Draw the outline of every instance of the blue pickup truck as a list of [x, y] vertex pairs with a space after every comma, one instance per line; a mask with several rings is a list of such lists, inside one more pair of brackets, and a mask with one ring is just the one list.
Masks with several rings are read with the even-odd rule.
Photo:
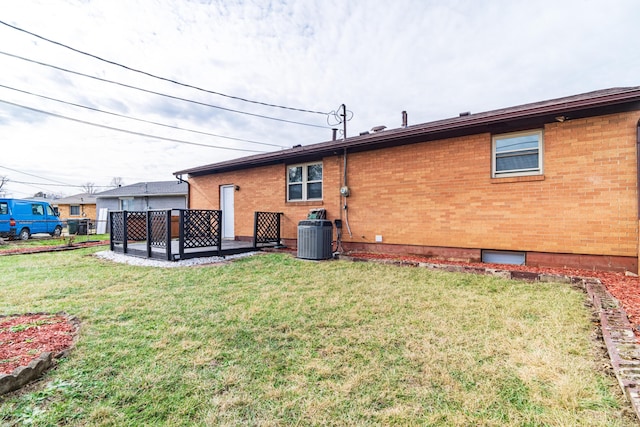
[[23, 240], [29, 239], [32, 234], [41, 233], [47, 233], [53, 236], [60, 236], [64, 225], [48, 202], [35, 200], [26, 200], [7, 198], [0, 198], [0, 237], [12, 239], [17, 238]]

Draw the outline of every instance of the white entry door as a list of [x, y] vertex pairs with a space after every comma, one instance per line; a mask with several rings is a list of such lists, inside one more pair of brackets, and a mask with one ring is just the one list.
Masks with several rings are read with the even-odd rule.
[[220, 204], [222, 212], [222, 239], [235, 239], [234, 224], [234, 199], [235, 185], [226, 185], [220, 187]]

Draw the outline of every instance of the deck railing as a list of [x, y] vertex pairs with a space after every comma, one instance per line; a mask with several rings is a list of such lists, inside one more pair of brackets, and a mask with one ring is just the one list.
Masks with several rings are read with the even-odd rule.
[[171, 229], [172, 210], [151, 210], [147, 212], [146, 220], [147, 226], [147, 257], [151, 259], [153, 248], [164, 249], [165, 255], [167, 260], [172, 260], [172, 253], [171, 240], [172, 236]]
[[279, 212], [255, 212], [254, 221], [254, 247], [257, 248], [261, 245], [265, 245], [271, 243], [275, 243], [276, 245], [280, 245], [281, 237], [281, 217], [283, 214]]
[[172, 210], [149, 210], [147, 211], [113, 211], [109, 212], [110, 249], [113, 251], [120, 250], [124, 253], [138, 252], [129, 249], [129, 242], [137, 242], [146, 241], [146, 257], [152, 258], [152, 247], [164, 249], [166, 260], [172, 260], [171, 245], [171, 216]]
[[222, 246], [222, 211], [218, 210], [198, 210], [191, 209], [187, 210], [180, 210], [180, 220], [179, 251], [180, 259], [185, 259], [185, 249], [215, 247], [218, 254], [221, 254]]
[[[110, 250], [151, 258], [164, 258], [168, 260], [183, 259], [206, 256], [219, 256], [223, 255], [222, 242], [222, 211], [216, 210], [175, 209], [171, 210], [123, 211], [109, 211]], [[255, 212], [254, 223], [253, 250], [268, 245], [279, 245], [281, 240], [281, 219], [282, 213], [274, 212]], [[130, 248], [128, 243], [146, 241], [146, 250]], [[176, 216], [171, 215], [177, 212], [178, 228], [172, 234], [172, 219], [176, 221]], [[178, 238], [177, 247], [178, 253], [172, 253], [172, 241], [174, 237]]]

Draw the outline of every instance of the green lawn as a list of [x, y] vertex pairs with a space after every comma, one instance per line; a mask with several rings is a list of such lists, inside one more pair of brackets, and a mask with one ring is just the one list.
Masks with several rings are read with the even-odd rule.
[[39, 234], [25, 241], [19, 240], [10, 241], [3, 245], [0, 245], [0, 253], [18, 248], [45, 246], [64, 246], [75, 243], [81, 243], [91, 241], [109, 240], [109, 234], [72, 235], [62, 236], [58, 238], [50, 237], [44, 234]]
[[279, 254], [260, 255], [217, 266], [164, 269], [113, 264], [90, 255], [103, 247], [60, 253], [0, 257], [0, 314], [66, 311], [82, 320], [81, 335], [74, 351], [34, 389], [0, 400], [0, 424], [133, 426], [150, 425], [214, 426], [221, 425], [369, 425], [616, 426], [637, 425], [614, 378], [603, 370], [603, 351], [593, 340], [595, 327], [584, 293], [565, 284], [525, 283], [490, 277], [433, 272], [425, 269], [342, 261], [310, 262]]

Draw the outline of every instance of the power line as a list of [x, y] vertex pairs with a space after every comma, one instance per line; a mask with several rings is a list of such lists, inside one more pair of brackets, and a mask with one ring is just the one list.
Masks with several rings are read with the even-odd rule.
[[58, 184], [59, 185], [70, 186], [71, 184], [64, 183], [60, 181], [55, 180], [48, 178], [43, 177], [29, 173], [21, 171], [4, 166], [0, 165], [0, 168], [12, 171], [18, 173], [31, 176], [40, 179], [53, 182]]
[[324, 115], [328, 115], [329, 113], [305, 109], [290, 107], [247, 99], [201, 88], [190, 84], [186, 84], [175, 80], [155, 75], [151, 73], [133, 68], [119, 63], [102, 58], [96, 55], [85, 52], [67, 45], [44, 37], [0, 20], [0, 24], [1, 24], [59, 46], [104, 62], [113, 65], [160, 80], [212, 94], [246, 102], [271, 107], [295, 111], [309, 113]]
[[141, 88], [131, 85], [102, 78], [56, 66], [17, 55], [1, 51], [0, 54], [54, 69], [61, 71], [120, 86], [160, 96], [182, 101], [239, 114], [287, 123], [319, 128], [328, 129], [328, 127], [324, 126], [301, 122], [289, 120], [242, 111], [201, 102], [179, 97]]
[[[13, 183], [26, 185], [44, 192], [46, 190], [39, 186], [45, 186], [68, 187], [76, 187], [76, 186], [59, 181], [29, 173], [27, 172], [21, 171], [4, 166], [0, 165], [0, 168], [12, 171], [17, 173], [26, 175], [34, 177], [40, 179], [53, 182], [55, 184], [41, 183], [30, 183], [26, 182], [16, 181], [10, 179], [7, 181], [7, 185]], [[12, 190], [12, 192], [17, 192], [22, 194], [33, 195], [30, 193], [21, 192]]]
[[[23, 191], [11, 190], [12, 191], [7, 191], [7, 194], [11, 193], [12, 194], [17, 193], [29, 196], [32, 196], [32, 193], [28, 193]], [[36, 188], [38, 187], [33, 187]]]
[[183, 128], [176, 126], [161, 123], [142, 119], [103, 110], [54, 98], [24, 90], [15, 88], [0, 84], [0, 87], [49, 100], [64, 104], [86, 109], [102, 113], [124, 118], [137, 121], [175, 129], [190, 132], [237, 141], [281, 148], [285, 148], [285, 146], [248, 140], [244, 139], [220, 135], [201, 131]]
[[2, 103], [26, 109], [32, 111], [75, 122], [97, 127], [129, 134], [157, 139], [166, 141], [210, 148], [221, 149], [226, 150], [248, 152], [259, 153], [263, 153], [266, 151], [251, 150], [247, 149], [224, 147], [193, 142], [170, 138], [162, 137], [123, 129], [77, 119], [50, 112], [45, 111], [15, 103], [0, 99], [0, 103]]
[[[30, 185], [34, 185], [51, 186], [66, 187], [83, 188], [86, 186], [85, 185], [59, 184], [39, 183], [27, 182], [12, 180], [8, 182], [19, 184]], [[113, 186], [105, 185], [93, 185], [94, 188], [113, 188]]]

